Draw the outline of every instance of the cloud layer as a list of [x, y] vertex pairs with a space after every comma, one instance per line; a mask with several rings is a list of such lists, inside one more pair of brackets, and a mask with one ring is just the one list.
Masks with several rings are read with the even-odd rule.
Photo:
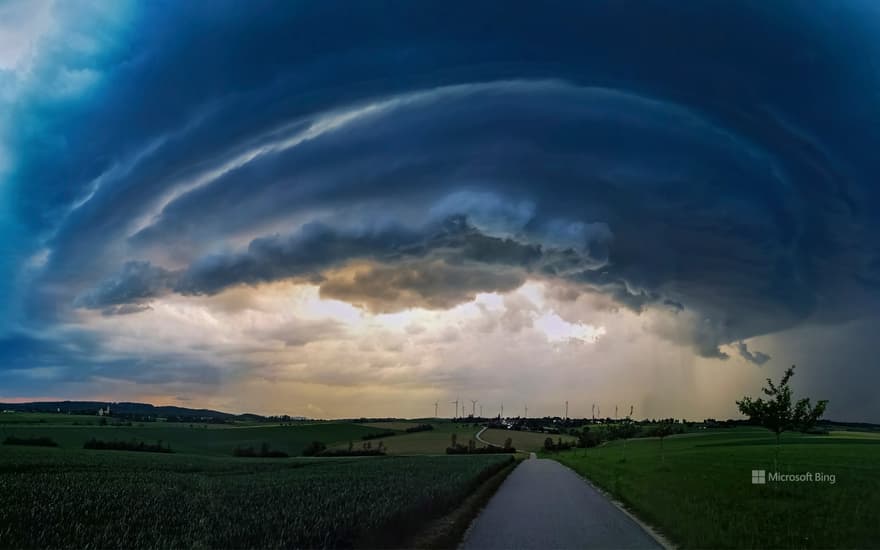
[[[64, 380], [71, 363], [80, 364], [87, 381], [109, 373], [157, 394], [204, 377], [207, 387], [235, 371], [235, 381], [299, 366], [274, 355], [275, 345], [349, 341], [336, 324], [349, 315], [408, 315], [414, 308], [441, 315], [493, 295], [515, 304], [522, 289], [539, 283], [554, 300], [552, 311], [512, 306], [492, 324], [510, 337], [537, 320], [562, 334], [599, 335], [599, 325], [582, 325], [591, 307], [639, 324], [644, 338], [680, 348], [694, 359], [775, 367], [776, 354], [758, 348], [754, 340], [809, 326], [835, 327], [876, 316], [880, 278], [880, 219], [870, 206], [880, 198], [873, 182], [880, 106], [864, 91], [877, 85], [877, 68], [866, 61], [878, 49], [872, 5], [852, 0], [830, 14], [821, 5], [726, 6], [708, 10], [697, 2], [588, 5], [450, 7], [439, 3], [399, 4], [382, 13], [360, 6], [317, 2], [262, 11], [223, 1], [208, 12], [196, 5], [158, 6], [125, 3], [19, 4], [4, 8], [35, 33], [0, 49], [0, 229], [11, 235], [2, 248], [0, 296], [8, 305], [0, 326], [7, 341], [4, 371], [12, 386], [26, 393], [36, 372]], [[281, 337], [267, 317], [250, 345], [236, 337], [234, 350], [210, 340], [197, 349], [181, 340], [156, 349], [121, 344], [109, 321], [133, 327], [158, 317], [186, 324], [204, 314], [205, 330], [223, 332], [208, 320], [230, 311], [249, 311], [260, 293], [284, 284], [313, 289], [334, 314], [275, 319], [301, 335]], [[302, 381], [316, 383], [348, 373], [364, 385], [399, 384], [380, 375], [362, 377], [319, 353]], [[157, 360], [152, 383], [132, 367]], [[379, 360], [401, 365], [412, 359], [402, 350]], [[427, 381], [448, 371], [436, 365], [417, 374]], [[530, 352], [538, 357], [556, 345], [544, 338]], [[590, 303], [565, 317], [564, 310], [585, 297]], [[78, 353], [71, 342], [88, 342], [92, 353]], [[504, 352], [485, 360], [503, 370]], [[228, 354], [250, 369], [239, 374]], [[453, 391], [439, 380], [435, 391]]]

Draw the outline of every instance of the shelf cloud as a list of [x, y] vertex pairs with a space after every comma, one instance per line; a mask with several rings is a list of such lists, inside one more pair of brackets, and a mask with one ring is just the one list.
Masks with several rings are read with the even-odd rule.
[[[482, 330], [523, 339], [521, 355], [602, 354], [607, 365], [631, 353], [607, 346], [632, 328], [633, 350], [659, 346], [690, 367], [768, 370], [789, 364], [773, 337], [815, 327], [863, 338], [844, 327], [876, 318], [880, 285], [880, 222], [875, 174], [880, 104], [864, 91], [877, 84], [877, 24], [865, 2], [846, 2], [832, 14], [849, 32], [832, 34], [821, 23], [828, 7], [817, 5], [715, 6], [711, 14], [697, 3], [654, 2], [536, 6], [485, 3], [470, 7], [432, 3], [396, 4], [381, 13], [371, 9], [327, 2], [253, 10], [221, 1], [207, 13], [202, 6], [93, 2], [79, 10], [67, 4], [16, 3], [2, 9], [34, 32], [0, 41], [0, 226], [6, 235], [0, 257], [0, 296], [8, 306], [0, 320], [5, 349], [0, 371], [13, 392], [46, 394], [46, 388], [88, 394], [96, 380], [109, 378], [130, 391], [199, 396], [198, 385], [242, 387], [273, 376], [317, 385], [342, 382], [391, 392], [411, 383], [400, 368], [439, 392], [456, 392], [464, 379], [491, 387], [490, 369], [525, 369], [499, 345], [486, 347], [482, 365], [441, 365], [419, 358], [455, 340], [459, 355]], [[134, 345], [131, 334], [174, 326], [192, 342], [168, 334], [164, 346]], [[840, 369], [832, 349], [803, 370]], [[543, 338], [535, 320], [562, 331], [584, 337]], [[647, 381], [634, 390], [645, 402], [658, 402]], [[267, 302], [308, 295], [280, 311]], [[246, 323], [253, 331], [229, 333], [225, 323]], [[496, 24], [500, 13], [528, 24]]]

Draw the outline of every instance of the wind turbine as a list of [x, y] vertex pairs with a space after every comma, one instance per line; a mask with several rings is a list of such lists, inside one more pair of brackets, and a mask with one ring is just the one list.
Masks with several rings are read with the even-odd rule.
[[458, 416], [458, 409], [459, 401], [458, 399], [449, 403], [451, 404], [455, 404], [456, 407], [455, 412], [455, 416], [452, 418], [457, 418]]
[[631, 404], [629, 416], [631, 418], [633, 415], [634, 408]]
[[476, 404], [479, 401], [477, 400], [471, 400], [472, 404], [472, 417], [475, 416]]
[[568, 418], [568, 404], [569, 406], [567, 399], [565, 402], [565, 420], [569, 419]]
[[528, 419], [528, 409], [527, 404], [524, 404], [524, 418]]
[[438, 410], [439, 402], [435, 401], [435, 418], [439, 417], [438, 416]]
[[501, 403], [500, 418], [503, 418], [503, 400]]
[[619, 406], [615, 405], [615, 421], [618, 417], [618, 407]]
[[594, 402], [592, 405], [592, 411], [591, 416], [592, 414], [592, 419], [595, 420], [595, 412], [596, 406]]

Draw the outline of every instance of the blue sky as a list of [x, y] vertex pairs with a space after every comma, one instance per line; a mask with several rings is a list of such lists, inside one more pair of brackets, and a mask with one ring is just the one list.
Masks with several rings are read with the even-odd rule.
[[798, 363], [797, 389], [831, 399], [830, 416], [868, 421], [879, 416], [874, 338], [880, 265], [876, 150], [880, 144], [877, 53], [880, 10], [874, 2], [742, 2], [710, 6], [703, 2], [459, 3], [213, 2], [65, 2], [12, 0], [0, 4], [0, 272], [0, 398], [144, 399], [246, 410], [332, 416], [429, 414], [433, 402], [466, 394], [489, 403], [529, 401], [535, 414], [552, 414], [565, 397], [588, 412], [593, 402], [633, 404], [647, 416], [733, 416], [733, 400], [792, 363]]

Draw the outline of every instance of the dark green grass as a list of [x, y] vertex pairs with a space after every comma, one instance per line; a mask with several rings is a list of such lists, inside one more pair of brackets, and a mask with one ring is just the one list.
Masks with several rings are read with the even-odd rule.
[[92, 438], [105, 441], [119, 440], [124, 441], [136, 440], [151, 443], [159, 441], [170, 446], [175, 453], [187, 453], [220, 456], [230, 456], [236, 446], [259, 448], [264, 441], [273, 449], [288, 453], [293, 456], [299, 455], [304, 447], [315, 440], [328, 444], [350, 441], [359, 442], [363, 436], [382, 431], [378, 429], [350, 423], [322, 423], [286, 426], [276, 426], [205, 428], [198, 424], [184, 424], [146, 423], [142, 425], [125, 426], [25, 425], [0, 426], [0, 436], [33, 437], [49, 437], [65, 448], [81, 448], [86, 441]]
[[393, 545], [431, 519], [454, 507], [482, 482], [512, 459], [498, 456], [452, 457], [392, 457], [341, 459], [258, 460], [253, 461], [185, 455], [158, 455], [143, 453], [96, 453], [87, 451], [17, 448], [0, 453], [0, 548], [307, 548]]
[[658, 528], [676, 544], [688, 548], [876, 548], [880, 540], [880, 440], [836, 433], [831, 436], [804, 436], [785, 433], [778, 453], [778, 471], [785, 473], [822, 472], [836, 475], [836, 483], [784, 482], [753, 485], [750, 478], [752, 469], [774, 470], [775, 440], [767, 431], [755, 429], [736, 429], [666, 438], [664, 444], [665, 462], [662, 458], [660, 441], [656, 439], [620, 441], [594, 449], [579, 449], [550, 456], [571, 467], [614, 495], [644, 520]]
[[85, 424], [98, 424], [100, 418], [95, 415], [74, 415], [50, 413], [18, 412], [0, 413], [0, 425], [19, 425], [36, 424], [69, 425], [76, 423]]

